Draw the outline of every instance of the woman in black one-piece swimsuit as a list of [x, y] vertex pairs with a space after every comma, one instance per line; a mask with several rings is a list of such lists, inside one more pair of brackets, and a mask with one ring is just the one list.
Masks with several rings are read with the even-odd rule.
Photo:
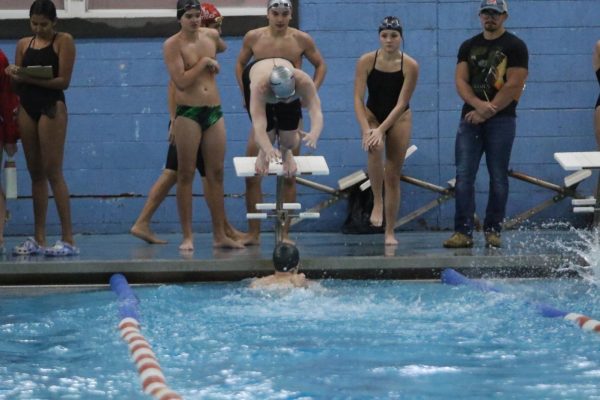
[[[16, 83], [21, 100], [18, 120], [25, 157], [32, 182], [32, 191], [35, 226], [34, 236], [13, 249], [13, 253], [21, 255], [42, 254], [49, 256], [66, 256], [75, 255], [80, 252], [74, 245], [71, 218], [69, 192], [63, 174], [62, 169], [67, 123], [67, 110], [63, 91], [69, 87], [75, 58], [75, 44], [70, 34], [55, 32], [56, 16], [56, 9], [51, 0], [35, 0], [30, 9], [30, 25], [34, 36], [22, 38], [17, 44], [15, 64], [7, 67], [7, 72]], [[52, 189], [62, 228], [62, 236], [53, 247], [46, 247], [46, 231], [45, 227], [48, 204], [48, 184]], [[48, 79], [33, 78], [19, 73], [21, 68], [35, 65], [52, 66], [52, 77]]]
[[[363, 149], [368, 152], [368, 171], [374, 198], [374, 204], [370, 219], [371, 225], [382, 226], [385, 222], [385, 245], [396, 245], [397, 241], [394, 234], [394, 227], [400, 204], [400, 177], [405, 156], [409, 143], [412, 126], [412, 115], [409, 106], [409, 101], [414, 91], [418, 77], [418, 64], [413, 58], [399, 50], [403, 39], [400, 21], [395, 17], [385, 17], [379, 28], [380, 48], [376, 51], [369, 52], [361, 56], [356, 67], [354, 102], [356, 117], [361, 129]], [[364, 95], [368, 88], [369, 97], [365, 106]], [[385, 198], [382, 192], [385, 185]]]

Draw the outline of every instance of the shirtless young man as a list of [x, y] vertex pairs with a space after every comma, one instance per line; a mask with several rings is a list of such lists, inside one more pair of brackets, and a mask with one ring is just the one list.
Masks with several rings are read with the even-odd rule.
[[[260, 175], [267, 175], [269, 168], [269, 162], [277, 161], [281, 158], [283, 162], [283, 172], [286, 177], [293, 177], [298, 170], [291, 150], [298, 148], [299, 142], [299, 131], [303, 136], [302, 140], [311, 148], [315, 148], [323, 127], [323, 117], [319, 98], [314, 82], [304, 71], [294, 68], [292, 63], [282, 58], [271, 58], [253, 62], [246, 67], [243, 77], [244, 94], [254, 131], [255, 140], [259, 148], [259, 152], [256, 162], [256, 173]], [[301, 111], [296, 107], [300, 102], [308, 108], [311, 122], [311, 129], [309, 134], [297, 130], [301, 116]], [[279, 150], [273, 146], [277, 137], [279, 142]]]
[[177, 203], [183, 235], [183, 240], [178, 249], [191, 252], [194, 248], [192, 226], [192, 185], [195, 173], [198, 146], [202, 146], [202, 154], [205, 163], [207, 184], [212, 186], [211, 195], [215, 197], [209, 201], [213, 232], [213, 246], [218, 247], [243, 248], [242, 244], [227, 236], [225, 232], [225, 212], [223, 198], [223, 175], [226, 135], [219, 94], [215, 77], [220, 67], [215, 58], [217, 51], [225, 45], [215, 29], [201, 28], [201, 3], [196, 0], [177, 0], [177, 16], [180, 22], [181, 30], [166, 40], [163, 47], [165, 64], [175, 87], [176, 114], [172, 128], [178, 156], [177, 189]]
[[[151, 244], [166, 244], [167, 241], [157, 236], [150, 227], [152, 217], [158, 208], [167, 196], [172, 187], [176, 185], [178, 168], [176, 147], [173, 141], [172, 133], [169, 127], [169, 145], [165, 167], [161, 174], [152, 187], [142, 210], [130, 230], [131, 234]], [[221, 27], [223, 19], [218, 9], [211, 3], [201, 3], [202, 18], [201, 27], [216, 29], [221, 35]], [[211, 186], [207, 183], [205, 169], [200, 147], [197, 154], [197, 169], [201, 176], [206, 200], [222, 201], [210, 195]], [[170, 126], [174, 121], [176, 112], [175, 91], [175, 86], [171, 80], [168, 86], [168, 106], [170, 117]], [[243, 243], [249, 238], [246, 234], [239, 231], [231, 224], [225, 215], [225, 229], [227, 236]], [[227, 46], [221, 46], [217, 49], [218, 53], [225, 51]]]
[[[251, 59], [258, 60], [268, 58], [279, 57], [289, 60], [297, 69], [302, 67], [303, 55], [314, 67], [313, 80], [317, 89], [321, 86], [326, 74], [327, 67], [312, 37], [308, 34], [297, 29], [289, 27], [292, 14], [292, 5], [290, 0], [268, 0], [267, 11], [268, 26], [255, 29], [248, 32], [244, 37], [241, 49], [236, 64], [236, 75], [239, 87], [243, 93], [242, 75], [246, 66]], [[255, 204], [262, 202], [261, 177], [246, 178], [246, 204], [248, 212], [256, 212]], [[293, 202], [296, 195], [295, 180], [286, 178], [284, 188], [285, 202]], [[249, 229], [248, 234], [254, 238], [251, 243], [258, 244], [260, 232], [260, 220], [249, 220]], [[251, 131], [246, 151], [246, 156], [257, 156], [258, 148], [253, 131]], [[299, 155], [299, 148], [294, 148], [294, 154]], [[283, 236], [287, 236], [287, 225]]]

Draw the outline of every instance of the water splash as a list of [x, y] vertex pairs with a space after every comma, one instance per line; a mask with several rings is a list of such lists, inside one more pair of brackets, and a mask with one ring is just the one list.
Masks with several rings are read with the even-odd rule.
[[568, 263], [564, 268], [568, 270], [576, 272], [580, 277], [589, 283], [600, 287], [600, 231], [598, 228], [586, 229], [579, 229], [569, 226], [568, 231], [569, 235], [560, 236], [554, 239], [552, 245], [558, 250], [567, 255]]

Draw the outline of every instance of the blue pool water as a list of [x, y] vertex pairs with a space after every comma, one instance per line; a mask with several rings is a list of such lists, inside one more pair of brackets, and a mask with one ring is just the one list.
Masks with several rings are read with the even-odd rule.
[[[595, 286], [583, 280], [497, 282], [503, 293], [484, 293], [464, 287], [453, 287], [435, 283], [395, 281], [323, 281], [321, 290], [250, 291], [246, 282], [134, 288], [141, 302], [142, 331], [155, 350], [170, 387], [188, 399], [583, 399], [600, 399], [600, 335], [583, 331], [565, 320], [541, 318], [524, 300], [540, 301], [562, 309], [600, 318], [600, 299]], [[118, 309], [113, 292], [108, 291], [0, 299], [0, 399], [144, 399], [133, 363], [129, 359], [128, 349], [117, 333]]]

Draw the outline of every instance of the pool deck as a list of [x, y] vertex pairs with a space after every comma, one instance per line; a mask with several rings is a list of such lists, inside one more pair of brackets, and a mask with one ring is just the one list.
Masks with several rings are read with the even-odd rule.
[[[450, 232], [397, 232], [398, 246], [383, 246], [383, 235], [346, 235], [339, 233], [294, 233], [292, 239], [296, 241], [301, 254], [301, 269], [308, 277], [316, 279], [336, 278], [341, 279], [438, 279], [443, 268], [452, 267], [472, 277], [507, 277], [530, 278], [560, 276], [565, 274], [563, 267], [572, 261], [555, 243], [556, 239], [565, 242], [577, 240], [576, 235], [568, 231], [508, 231], [503, 234], [504, 247], [500, 249], [485, 249], [482, 234], [475, 235], [475, 246], [471, 249], [444, 249], [440, 243], [450, 236]], [[0, 257], [0, 292], [30, 287], [77, 286], [91, 287], [106, 284], [113, 273], [123, 273], [132, 284], [148, 284], [214, 281], [231, 281], [266, 275], [272, 272], [271, 255], [274, 244], [273, 233], [264, 233], [260, 246], [250, 246], [240, 250], [213, 249], [210, 234], [197, 234], [195, 238], [196, 251], [191, 254], [179, 253], [178, 246], [181, 236], [177, 234], [163, 235], [170, 242], [165, 245], [150, 245], [128, 234], [110, 235], [80, 235], [76, 239], [82, 255], [74, 257], [52, 258], [41, 256], [14, 256], [7, 254]], [[24, 238], [8, 237], [6, 241], [7, 252]]]

